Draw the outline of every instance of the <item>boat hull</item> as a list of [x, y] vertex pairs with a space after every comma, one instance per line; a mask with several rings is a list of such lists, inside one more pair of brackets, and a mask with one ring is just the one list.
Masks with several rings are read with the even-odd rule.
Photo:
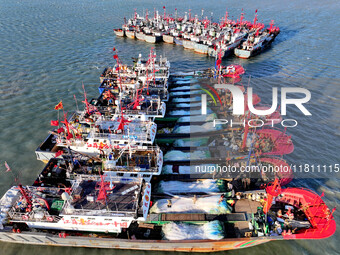
[[125, 31], [126, 36], [131, 39], [135, 39], [136, 34], [135, 31]]
[[163, 41], [166, 43], [174, 44], [174, 37], [170, 35], [163, 35]]
[[252, 52], [252, 51], [240, 49], [239, 50], [238, 48], [234, 50], [234, 54], [238, 57], [243, 59], [247, 59], [251, 57], [253, 55]]
[[244, 248], [268, 242], [276, 239], [280, 240], [283, 237], [257, 238], [246, 238], [224, 239], [216, 241], [214, 240], [190, 240], [178, 241], [156, 240], [132, 240], [108, 238], [82, 237], [72, 236], [68, 236], [65, 238], [61, 238], [57, 235], [30, 232], [14, 233], [2, 230], [0, 233], [0, 241], [7, 242], [24, 244], [57, 246], [78, 247], [98, 248], [119, 249], [139, 250], [168, 251], [191, 252], [212, 252], [221, 251]]
[[162, 40], [162, 36], [149, 35], [145, 35], [145, 41], [149, 43], [156, 43], [161, 41]]
[[137, 33], [136, 34], [136, 38], [139, 40], [145, 41], [145, 34], [141, 32]]
[[234, 49], [234, 53], [237, 57], [245, 59], [247, 59], [261, 53], [264, 50], [269, 47], [275, 38], [274, 36], [269, 38], [253, 48], [252, 50], [246, 50], [238, 48], [236, 48]]
[[208, 52], [209, 46], [204, 44], [199, 43], [195, 43], [194, 46], [194, 51], [197, 53], [204, 54], [208, 54]]
[[115, 35], [120, 37], [124, 37], [125, 35], [125, 31], [120, 29], [118, 30], [114, 30]]
[[194, 46], [195, 42], [188, 40], [183, 40], [183, 47], [187, 49], [194, 49]]
[[174, 38], [174, 41], [176, 45], [180, 45], [183, 46], [183, 39], [179, 38]]

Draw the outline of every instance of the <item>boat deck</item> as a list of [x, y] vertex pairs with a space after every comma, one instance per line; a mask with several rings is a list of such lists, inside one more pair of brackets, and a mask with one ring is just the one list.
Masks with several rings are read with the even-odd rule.
[[248, 199], [239, 199], [241, 200], [236, 200], [235, 207], [234, 205], [235, 213], [246, 213], [250, 214], [258, 212], [257, 211], [257, 207], [262, 207], [260, 202], [255, 201]]
[[76, 210], [79, 209], [83, 212], [84, 211], [88, 211], [107, 210], [113, 212], [135, 212], [137, 208], [138, 204], [138, 196], [135, 192], [140, 193], [141, 186], [140, 183], [134, 182], [126, 183], [112, 182], [112, 189], [109, 182], [105, 182], [105, 187], [107, 196], [102, 199], [98, 200], [98, 196], [100, 192], [100, 182], [92, 181], [82, 181], [76, 189], [72, 195], [74, 200], [71, 204]]

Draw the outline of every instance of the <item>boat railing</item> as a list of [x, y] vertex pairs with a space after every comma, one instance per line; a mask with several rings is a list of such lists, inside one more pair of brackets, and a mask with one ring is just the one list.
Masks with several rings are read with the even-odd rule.
[[158, 172], [158, 166], [148, 167], [149, 168], [144, 168], [137, 166], [128, 166], [112, 165], [111, 167], [109, 162], [106, 162], [104, 165], [105, 169], [103, 170], [106, 171], [111, 172], [109, 171], [116, 172], [129, 172], [134, 173], [139, 172], [143, 173], [148, 172]]
[[[64, 208], [67, 210], [62, 214], [73, 215], [78, 215], [97, 216], [101, 216], [128, 217], [133, 217], [135, 216], [135, 212], [136, 206], [134, 203], [134, 207], [130, 210], [132, 211], [120, 211], [119, 208], [118, 203], [116, 206], [117, 210], [98, 209], [96, 210], [82, 209], [84, 208], [78, 209], [73, 209], [75, 208], [70, 209], [68, 208]], [[117, 204], [114, 202], [110, 202], [115, 204]]]
[[78, 140], [71, 139], [69, 140], [70, 142], [63, 141], [67, 139], [63, 138], [63, 139], [59, 144], [58, 142], [58, 146], [62, 147], [75, 146], [84, 146], [87, 144], [84, 141], [80, 140], [76, 139]]
[[141, 114], [150, 115], [162, 115], [162, 110], [163, 109], [159, 108], [155, 110], [151, 110], [147, 108], [148, 109], [140, 110], [124, 110], [124, 114], [129, 115], [137, 115]]
[[[58, 222], [62, 217], [56, 215], [52, 215], [47, 212], [49, 211], [41, 211], [33, 212], [35, 211], [27, 212], [16, 212], [14, 208], [11, 208], [9, 212], [8, 211], [9, 218], [15, 221], [24, 221], [43, 222]], [[43, 212], [43, 215], [37, 213], [40, 213]], [[40, 215], [39, 216], [39, 217], [36, 216]]]
[[149, 137], [146, 134], [134, 132], [131, 131], [129, 135], [127, 132], [119, 134], [105, 133], [97, 133], [93, 131], [91, 131], [88, 137], [88, 138], [97, 139], [117, 140], [124, 140], [143, 141], [147, 141]]
[[[104, 174], [105, 181], [124, 183], [129, 184], [134, 183], [138, 184], [142, 182], [142, 178], [140, 177], [130, 177], [128, 178], [117, 176], [106, 175]], [[83, 174], [79, 174], [81, 175], [77, 175], [77, 177], [76, 181], [72, 186], [72, 190], [75, 190], [79, 185], [82, 181], [100, 181], [100, 177], [97, 175], [88, 174], [90, 175]]]

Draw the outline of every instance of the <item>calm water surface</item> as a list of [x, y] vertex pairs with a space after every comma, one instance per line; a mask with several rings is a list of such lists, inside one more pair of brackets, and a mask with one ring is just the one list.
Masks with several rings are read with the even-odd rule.
[[[96, 1], [62, 0], [56, 1], [28, 0], [1, 0], [0, 5], [0, 176], [0, 194], [10, 187], [13, 177], [6, 173], [2, 162], [6, 160], [14, 171], [20, 172], [22, 184], [30, 184], [44, 165], [35, 159], [34, 151], [40, 142], [46, 137], [50, 120], [58, 118], [54, 107], [61, 98], [67, 111], [75, 110], [74, 93], [80, 103], [82, 96], [81, 82], [84, 82], [88, 95], [96, 96], [98, 92], [99, 76], [104, 66], [113, 64], [112, 47], [117, 47], [121, 58], [128, 64], [139, 53], [147, 54], [151, 46], [143, 42], [117, 38], [113, 34], [112, 29], [121, 25], [124, 16], [130, 17], [135, 7], [141, 12], [147, 8], [151, 11], [155, 7], [161, 10], [164, 4], [171, 13], [176, 8], [180, 11], [191, 9], [193, 13], [200, 13], [202, 7], [208, 16], [212, 11], [215, 18], [222, 17], [227, 7], [231, 16], [238, 17], [243, 7], [247, 19], [253, 19], [254, 10], [259, 9], [259, 20], [268, 24], [272, 18], [280, 27], [282, 32], [268, 51], [250, 60], [230, 58], [223, 63], [241, 63], [248, 73], [256, 78], [254, 88], [264, 102], [268, 101], [273, 86], [301, 86], [311, 90], [313, 100], [307, 105], [313, 116], [305, 118], [297, 109], [289, 108], [289, 115], [299, 121], [298, 127], [289, 130], [295, 145], [295, 151], [285, 158], [291, 163], [301, 164], [334, 164], [339, 162], [340, 142], [340, 100], [339, 77], [340, 73], [339, 54], [339, 16], [340, 6], [338, 1], [252, 1], [242, 2], [233, 0], [229, 1], [166, 1], [123, 1], [101, 0]], [[229, 252], [235, 254], [339, 254], [340, 229], [334, 236], [326, 240], [273, 242], [251, 248]], [[213, 60], [173, 45], [159, 44], [155, 46], [158, 55], [166, 55], [171, 62], [173, 71], [199, 69], [210, 67], [214, 64]], [[61, 248], [17, 245], [1, 243], [0, 254], [57, 254], [147, 254], [142, 252], [74, 248]], [[340, 199], [340, 180], [334, 173], [330, 178], [296, 179], [291, 185], [307, 187], [320, 193], [324, 190], [326, 203], [332, 208], [338, 204]], [[340, 225], [340, 210], [333, 214]]]

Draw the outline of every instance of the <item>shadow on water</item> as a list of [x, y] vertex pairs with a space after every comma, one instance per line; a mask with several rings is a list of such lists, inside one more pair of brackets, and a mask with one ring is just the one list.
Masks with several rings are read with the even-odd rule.
[[280, 33], [275, 39], [273, 43], [273, 45], [277, 45], [284, 42], [288, 40], [290, 40], [294, 37], [302, 30], [303, 30], [303, 27], [296, 29], [289, 29], [289, 27], [280, 27], [281, 32]]

